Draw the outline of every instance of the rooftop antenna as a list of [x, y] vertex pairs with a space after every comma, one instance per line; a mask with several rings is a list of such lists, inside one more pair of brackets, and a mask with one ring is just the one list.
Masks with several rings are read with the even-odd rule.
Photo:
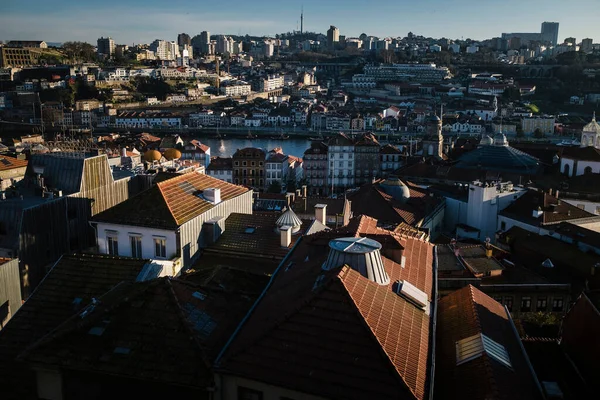
[[301, 11], [300, 28], [300, 32], [302, 36], [303, 33], [303, 4], [301, 7]]

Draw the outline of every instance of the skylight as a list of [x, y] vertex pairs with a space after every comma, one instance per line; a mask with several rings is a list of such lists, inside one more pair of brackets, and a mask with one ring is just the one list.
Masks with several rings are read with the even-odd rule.
[[249, 226], [245, 228], [244, 233], [249, 234], [253, 234], [255, 232], [256, 228], [255, 227], [251, 227]]
[[456, 342], [456, 351], [457, 365], [460, 365], [483, 355], [484, 353], [493, 359], [507, 367], [512, 369], [512, 367], [508, 353], [505, 347], [481, 333], [461, 340]]
[[198, 299], [200, 300], [204, 300], [206, 299], [206, 295], [200, 292], [197, 291], [192, 294], [193, 297]]

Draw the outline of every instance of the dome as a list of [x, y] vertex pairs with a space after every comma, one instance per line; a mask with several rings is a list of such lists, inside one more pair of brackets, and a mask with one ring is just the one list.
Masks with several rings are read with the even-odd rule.
[[410, 191], [406, 184], [399, 179], [399, 178], [394, 176], [390, 176], [384, 181], [380, 185], [385, 193], [391, 196], [395, 199], [400, 201], [404, 203], [410, 198]]
[[600, 134], [600, 124], [596, 123], [595, 112], [591, 122], [584, 126], [583, 131], [585, 133], [591, 133]]
[[158, 161], [162, 158], [162, 156], [160, 152], [156, 150], [150, 150], [144, 153], [144, 160], [149, 162]]
[[484, 135], [480, 142], [480, 145], [485, 146], [493, 145], [494, 143], [494, 139], [488, 135]]
[[290, 207], [284, 212], [283, 212], [276, 222], [277, 228], [279, 229], [284, 226], [292, 226], [292, 233], [296, 233], [301, 229], [302, 222]]
[[172, 160], [181, 158], [181, 152], [178, 150], [174, 148], [168, 148], [164, 153], [164, 157], [168, 160]]

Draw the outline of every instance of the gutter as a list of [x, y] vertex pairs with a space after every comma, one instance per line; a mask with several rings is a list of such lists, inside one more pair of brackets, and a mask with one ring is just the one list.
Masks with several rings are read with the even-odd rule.
[[543, 391], [539, 380], [531, 363], [527, 353], [522, 342], [512, 318], [511, 314], [506, 306], [504, 306], [505, 311], [508, 317], [513, 332], [519, 344], [520, 349], [523, 355], [529, 370], [531, 374], [534, 379], [536, 386], [541, 395], [542, 399], [547, 400], [544, 391]]
[[429, 400], [433, 400], [435, 376], [436, 335], [437, 323], [437, 317], [438, 289], [438, 279], [437, 275], [438, 269], [438, 263], [437, 246], [434, 246], [434, 271], [433, 277], [434, 281], [433, 290], [433, 303], [432, 301], [433, 308], [431, 329], [430, 338], [430, 351], [431, 356], [430, 363], [431, 363], [430, 367]]

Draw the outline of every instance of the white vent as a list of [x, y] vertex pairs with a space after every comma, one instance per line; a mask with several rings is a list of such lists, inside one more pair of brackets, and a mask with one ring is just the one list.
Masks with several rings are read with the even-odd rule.
[[208, 201], [213, 204], [217, 204], [221, 202], [221, 195], [220, 188], [206, 188], [202, 193], [202, 197], [207, 201]]
[[347, 265], [359, 273], [366, 278], [381, 285], [385, 285], [389, 284], [390, 280], [385, 270], [380, 252], [381, 244], [374, 240], [367, 238], [361, 238], [351, 237], [331, 240], [329, 244], [330, 250], [327, 261], [323, 265], [323, 270], [329, 270], [334, 269], [342, 266]]
[[548, 268], [554, 268], [554, 265], [550, 259], [548, 257], [542, 264], [543, 267]]
[[534, 218], [538, 218], [542, 216], [543, 215], [543, 211], [542, 210], [538, 208], [533, 210], [532, 215]]
[[407, 299], [416, 305], [421, 309], [426, 310], [428, 305], [428, 298], [427, 294], [422, 291], [406, 281], [397, 281], [396, 293], [399, 295]]
[[505, 347], [481, 333], [462, 339], [456, 342], [456, 352], [457, 366], [482, 356], [485, 353], [491, 358], [511, 369], [512, 367], [508, 353]]

